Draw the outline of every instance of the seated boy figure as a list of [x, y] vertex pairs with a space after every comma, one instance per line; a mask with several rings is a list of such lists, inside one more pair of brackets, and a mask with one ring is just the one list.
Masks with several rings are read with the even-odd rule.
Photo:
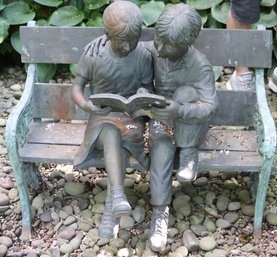
[[77, 73], [72, 92], [72, 97], [75, 103], [81, 108], [91, 114], [86, 128], [84, 140], [74, 161], [76, 168], [84, 168], [89, 166], [90, 160], [97, 151], [103, 151], [105, 167], [108, 175], [108, 182], [107, 195], [105, 209], [99, 229], [99, 236], [110, 238], [114, 237], [114, 228], [120, 216], [131, 214], [131, 208], [124, 193], [123, 185], [125, 172], [125, 164], [127, 156], [131, 154], [135, 156], [144, 165], [144, 145], [143, 141], [144, 124], [143, 120], [138, 118], [134, 119], [126, 114], [117, 112], [112, 112], [110, 107], [95, 106], [85, 98], [84, 93], [85, 85], [89, 82], [91, 94], [102, 93], [113, 93], [128, 97], [139, 92], [152, 91], [153, 71], [151, 55], [138, 41], [140, 37], [143, 19], [142, 15], [138, 7], [133, 3], [126, 1], [116, 1], [108, 6], [105, 10], [103, 16], [105, 31], [108, 40], [105, 45], [99, 45], [98, 54], [93, 53], [93, 47], [97, 39], [88, 44], [78, 63]]
[[[154, 207], [154, 211], [150, 228], [150, 245], [153, 251], [159, 251], [163, 250], [166, 244], [167, 237], [168, 215], [168, 206], [171, 201], [171, 183], [175, 145], [180, 149], [180, 164], [177, 174], [177, 178], [180, 182], [193, 181], [197, 177], [198, 155], [198, 147], [203, 141], [207, 132], [209, 119], [214, 112], [217, 106], [217, 100], [213, 70], [206, 57], [192, 46], [198, 36], [201, 29], [201, 19], [197, 11], [184, 4], [180, 3], [165, 9], [159, 17], [155, 26], [155, 32], [154, 45], [150, 46], [154, 61], [155, 93], [164, 96], [168, 99], [169, 105], [164, 108], [152, 107], [151, 111], [154, 118], [150, 124], [150, 176], [151, 202]], [[171, 153], [167, 150], [171, 148]], [[173, 130], [173, 139], [171, 132]]]

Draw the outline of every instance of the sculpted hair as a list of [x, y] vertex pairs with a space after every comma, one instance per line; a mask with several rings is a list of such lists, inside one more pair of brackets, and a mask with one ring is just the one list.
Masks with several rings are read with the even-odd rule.
[[140, 10], [137, 5], [131, 2], [127, 1], [115, 1], [106, 8], [103, 14], [103, 19], [105, 30], [109, 37], [114, 36], [123, 36], [129, 33], [136, 34], [140, 35], [142, 27], [143, 21], [143, 17]]
[[171, 42], [178, 45], [181, 44], [192, 45], [198, 36], [202, 26], [201, 18], [198, 12], [194, 9], [190, 7], [186, 4], [181, 3], [179, 4], [175, 4], [164, 10], [158, 19], [155, 26], [156, 32], [159, 37], [165, 37]]

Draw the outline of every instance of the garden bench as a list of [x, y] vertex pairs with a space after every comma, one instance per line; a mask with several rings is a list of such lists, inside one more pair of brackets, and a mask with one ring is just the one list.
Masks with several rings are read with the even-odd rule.
[[[32, 224], [28, 190], [29, 186], [38, 187], [39, 183], [39, 177], [38, 164], [43, 163], [73, 164], [73, 159], [83, 138], [88, 114], [76, 106], [71, 99], [71, 84], [46, 83], [38, 83], [36, 77], [37, 63], [49, 63], [64, 64], [77, 63], [85, 45], [93, 39], [103, 34], [103, 28], [81, 27], [43, 27], [33, 26], [20, 26], [20, 35], [22, 51], [22, 63], [29, 63], [24, 92], [19, 102], [10, 115], [6, 127], [6, 142], [8, 150], [8, 154], [13, 170], [20, 198], [22, 210], [22, 239], [27, 240], [31, 237], [31, 230]], [[195, 46], [207, 56], [212, 65], [225, 67], [246, 66], [255, 68], [256, 86], [256, 92], [242, 92], [218, 90], [219, 108], [211, 123], [211, 127], [206, 140], [199, 151], [199, 171], [205, 171], [216, 170], [224, 172], [252, 172], [256, 178], [256, 199], [254, 221], [254, 236], [258, 238], [261, 236], [263, 213], [266, 193], [274, 159], [276, 139], [275, 126], [268, 107], [264, 82], [264, 68], [271, 67], [272, 45], [272, 31], [260, 30], [252, 30], [202, 29]], [[148, 41], [153, 39], [154, 29], [143, 29], [141, 40]], [[92, 165], [99, 168], [104, 167], [103, 156], [97, 155]]]

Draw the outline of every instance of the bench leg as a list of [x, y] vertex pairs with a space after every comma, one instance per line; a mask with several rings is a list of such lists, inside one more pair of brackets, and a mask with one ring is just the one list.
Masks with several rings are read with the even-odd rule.
[[26, 174], [24, 171], [24, 163], [17, 159], [17, 160], [13, 159], [11, 162], [13, 168], [13, 172], [15, 177], [17, 189], [18, 189], [20, 199], [22, 216], [22, 230], [21, 234], [20, 239], [24, 241], [28, 241], [31, 239], [31, 235], [32, 217], [30, 205], [29, 196], [28, 184], [26, 178]]
[[262, 232], [263, 213], [264, 213], [265, 202], [268, 185], [271, 173], [273, 162], [273, 158], [269, 159], [264, 159], [259, 176], [257, 188], [257, 192], [255, 204], [254, 221], [254, 238], [258, 240], [261, 238]]

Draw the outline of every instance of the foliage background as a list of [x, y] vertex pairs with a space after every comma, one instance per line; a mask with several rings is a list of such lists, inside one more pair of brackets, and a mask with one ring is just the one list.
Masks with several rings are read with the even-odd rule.
[[[26, 25], [28, 21], [35, 20], [37, 25], [42, 26], [103, 26], [102, 15], [104, 10], [111, 0], [20, 0], [16, 1], [6, 0], [0, 0], [0, 60], [14, 60], [20, 61], [20, 49], [19, 26]], [[154, 26], [155, 22], [162, 11], [166, 6], [177, 3], [183, 2], [198, 10], [202, 18], [203, 27], [208, 28], [225, 28], [227, 15], [230, 7], [230, 0], [189, 0], [185, 1], [177, 0], [152, 0], [148, 1], [144, 0], [130, 0], [139, 6], [144, 16], [144, 26], [149, 27]], [[274, 12], [272, 7], [274, 6], [276, 0], [262, 0], [260, 6], [261, 14], [259, 22], [253, 25], [254, 29], [258, 23], [265, 25], [267, 29], [271, 29], [274, 34], [277, 23], [277, 16]], [[57, 67], [53, 65], [43, 65], [42, 70], [47, 69], [47, 72], [54, 74]]]

